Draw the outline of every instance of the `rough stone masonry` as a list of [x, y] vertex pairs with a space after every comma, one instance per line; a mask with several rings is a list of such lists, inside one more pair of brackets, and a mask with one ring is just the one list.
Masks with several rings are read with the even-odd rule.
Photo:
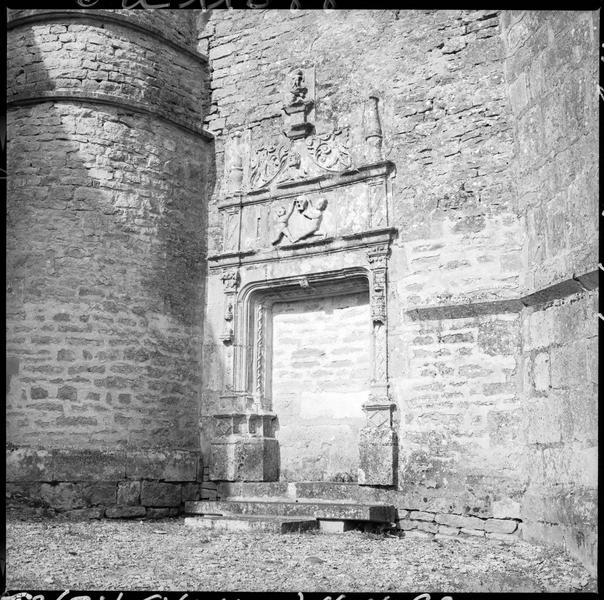
[[158, 516], [178, 513], [185, 500], [210, 499], [238, 487], [358, 479], [360, 496], [391, 501], [398, 509], [399, 527], [428, 534], [507, 536], [564, 545], [594, 570], [597, 545], [597, 81], [599, 12], [550, 11], [322, 11], [10, 10], [8, 28], [7, 385], [7, 493], [38, 499], [59, 510], [92, 517]]

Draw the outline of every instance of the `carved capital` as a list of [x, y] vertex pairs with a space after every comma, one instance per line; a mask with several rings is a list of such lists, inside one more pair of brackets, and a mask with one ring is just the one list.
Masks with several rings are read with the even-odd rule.
[[221, 279], [224, 285], [225, 293], [232, 293], [236, 292], [239, 282], [239, 273], [237, 269], [226, 270], [221, 276]]
[[381, 245], [371, 248], [367, 253], [367, 258], [371, 269], [385, 269], [387, 265], [387, 261], [389, 250], [388, 245]]

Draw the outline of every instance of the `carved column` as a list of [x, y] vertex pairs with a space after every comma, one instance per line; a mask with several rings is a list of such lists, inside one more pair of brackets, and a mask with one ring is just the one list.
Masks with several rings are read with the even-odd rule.
[[392, 423], [393, 404], [390, 398], [388, 376], [387, 306], [387, 260], [389, 248], [385, 245], [372, 248], [367, 254], [370, 271], [370, 300], [372, 327], [372, 375], [369, 401], [362, 406], [366, 416], [366, 426], [360, 431], [360, 453], [359, 484], [372, 485], [394, 485], [394, 479], [396, 439]]

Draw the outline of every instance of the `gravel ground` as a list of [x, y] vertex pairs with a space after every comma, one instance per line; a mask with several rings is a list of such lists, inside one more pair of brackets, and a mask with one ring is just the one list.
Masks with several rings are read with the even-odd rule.
[[25, 517], [8, 513], [7, 518], [7, 588], [11, 590], [39, 589], [116, 590], [276, 591], [385, 592], [446, 591], [451, 592], [565, 592], [596, 591], [596, 584], [581, 565], [561, 552], [522, 542], [510, 545], [483, 539], [433, 540], [357, 532], [329, 535], [314, 532], [301, 534], [227, 533], [206, 532], [185, 527], [181, 519], [154, 521], [107, 521], [67, 522], [54, 519]]

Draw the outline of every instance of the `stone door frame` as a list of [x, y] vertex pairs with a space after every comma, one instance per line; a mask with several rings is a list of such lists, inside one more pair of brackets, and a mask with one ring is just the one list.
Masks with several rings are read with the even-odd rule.
[[[397, 444], [393, 423], [395, 404], [391, 401], [388, 368], [388, 333], [387, 269], [391, 234], [387, 232], [379, 241], [357, 240], [349, 247], [355, 265], [271, 279], [255, 280], [244, 264], [225, 270], [221, 279], [232, 283], [225, 295], [226, 312], [233, 326], [229, 339], [231, 350], [229, 357], [232, 376], [222, 396], [223, 406], [232, 408], [216, 416], [218, 436], [212, 442], [211, 479], [234, 481], [274, 481], [279, 479], [280, 465], [278, 443], [275, 437], [276, 415], [273, 411], [271, 395], [271, 373], [272, 307], [275, 302], [296, 300], [311, 297], [327, 297], [369, 289], [371, 328], [371, 378], [369, 400], [362, 405], [367, 422], [360, 432], [359, 444], [360, 458], [358, 484], [389, 486], [395, 485]], [[324, 254], [326, 266], [338, 264], [332, 251]], [[237, 289], [240, 277], [253, 279]], [[304, 257], [294, 257], [297, 267], [304, 263]]]

